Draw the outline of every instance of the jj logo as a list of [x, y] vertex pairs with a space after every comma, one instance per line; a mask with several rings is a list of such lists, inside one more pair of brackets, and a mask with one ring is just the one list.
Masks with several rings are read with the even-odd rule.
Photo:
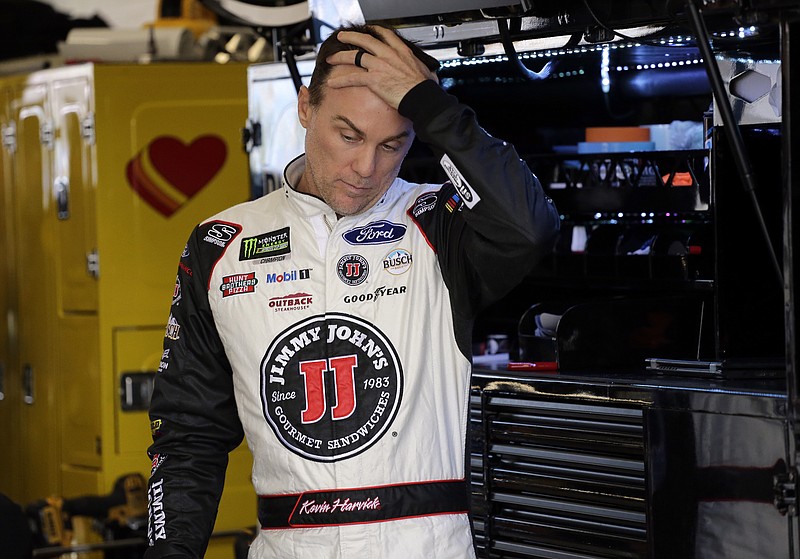
[[386, 336], [373, 325], [359, 318], [340, 312], [309, 317], [293, 325], [270, 343], [261, 362], [261, 400], [265, 418], [274, 434], [286, 448], [304, 458], [316, 461], [332, 462], [354, 456], [367, 449], [384, 436], [395, 418], [402, 398], [403, 384], [403, 370], [396, 351]]
[[299, 368], [304, 380], [306, 399], [306, 408], [301, 412], [302, 424], [309, 424], [318, 422], [324, 415], [327, 409], [327, 400], [325, 391], [324, 372], [333, 372], [335, 383], [335, 404], [332, 410], [332, 419], [337, 420], [346, 419], [352, 415], [356, 406], [355, 383], [355, 369], [357, 365], [357, 355], [350, 355], [335, 358], [301, 362]]

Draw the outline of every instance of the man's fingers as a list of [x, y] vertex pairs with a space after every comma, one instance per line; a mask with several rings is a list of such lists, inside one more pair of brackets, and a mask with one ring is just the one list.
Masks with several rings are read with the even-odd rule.
[[363, 49], [356, 50], [340, 51], [328, 57], [326, 60], [330, 65], [348, 65], [357, 66], [365, 70], [369, 67], [375, 67], [376, 57], [369, 52]]

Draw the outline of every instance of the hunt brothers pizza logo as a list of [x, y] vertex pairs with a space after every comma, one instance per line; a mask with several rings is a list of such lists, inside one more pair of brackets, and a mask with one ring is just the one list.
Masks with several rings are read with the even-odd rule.
[[248, 273], [238, 274], [228, 276], [224, 276], [220, 289], [223, 298], [239, 294], [248, 293], [252, 293], [255, 291], [258, 281], [253, 271]]
[[403, 372], [397, 353], [387, 338], [375, 326], [347, 314], [333, 313], [311, 317], [285, 330], [269, 347], [261, 363], [261, 395], [264, 414], [272, 430], [284, 446], [298, 455], [318, 462], [333, 462], [357, 455], [376, 443], [386, 432], [396, 416], [402, 396]]

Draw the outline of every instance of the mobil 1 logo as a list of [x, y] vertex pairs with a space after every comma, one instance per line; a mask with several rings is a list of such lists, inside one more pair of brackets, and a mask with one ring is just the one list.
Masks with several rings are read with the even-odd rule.
[[401, 362], [391, 342], [377, 327], [357, 317], [342, 313], [331, 313], [307, 318], [288, 328], [270, 344], [261, 363], [261, 397], [264, 416], [279, 441], [289, 450], [305, 458], [320, 462], [333, 462], [354, 456], [368, 449], [385, 435], [399, 409], [403, 387], [403, 374]]

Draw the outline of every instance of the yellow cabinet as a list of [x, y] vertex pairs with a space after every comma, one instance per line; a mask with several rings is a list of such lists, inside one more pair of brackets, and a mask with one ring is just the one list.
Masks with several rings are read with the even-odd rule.
[[[246, 66], [203, 63], [161, 63], [149, 65], [79, 65], [45, 70], [0, 81], [3, 148], [0, 163], [0, 251], [0, 311], [0, 427], [4, 448], [0, 455], [0, 491], [23, 504], [50, 495], [108, 494], [118, 476], [135, 471], [149, 476], [150, 463], [145, 453], [150, 437], [146, 406], [150, 378], [158, 368], [180, 252], [193, 226], [215, 212], [249, 198], [248, 159], [241, 146], [240, 131], [247, 118]], [[250, 453], [244, 445], [232, 454], [217, 530], [230, 530], [255, 525], [255, 497], [250, 481]], [[213, 543], [209, 556], [232, 556], [231, 541]]]

